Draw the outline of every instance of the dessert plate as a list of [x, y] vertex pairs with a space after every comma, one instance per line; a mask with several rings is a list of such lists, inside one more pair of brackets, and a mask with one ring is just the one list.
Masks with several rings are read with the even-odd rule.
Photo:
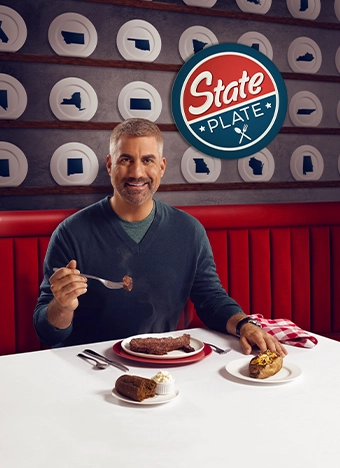
[[129, 403], [140, 405], [156, 405], [166, 403], [171, 401], [176, 398], [179, 394], [179, 390], [176, 388], [173, 393], [162, 395], [156, 395], [152, 398], [148, 398], [140, 402], [129, 398], [119, 394], [115, 388], [113, 388], [112, 393], [113, 396], [122, 401]]
[[229, 374], [239, 379], [257, 384], [274, 384], [285, 383], [293, 380], [300, 376], [302, 372], [299, 366], [285, 360], [284, 360], [282, 369], [276, 374], [266, 379], [256, 379], [249, 376], [249, 364], [250, 360], [248, 357], [243, 359], [234, 360], [228, 363], [225, 368]]
[[124, 351], [129, 354], [141, 357], [148, 358], [165, 360], [170, 359], [180, 359], [200, 353], [204, 347], [204, 343], [196, 338], [190, 337], [190, 344], [195, 350], [187, 353], [180, 350], [175, 350], [170, 352], [165, 355], [157, 355], [137, 352], [130, 350], [130, 341], [135, 338], [166, 338], [170, 337], [175, 338], [184, 334], [173, 332], [166, 334], [163, 333], [159, 334], [153, 334], [153, 333], [138, 335], [124, 339], [121, 344]]
[[151, 364], [163, 365], [183, 365], [193, 363], [202, 360], [208, 356], [212, 353], [212, 349], [209, 345], [205, 344], [203, 350], [200, 352], [195, 354], [191, 353], [189, 356], [178, 359], [179, 358], [170, 358], [164, 359], [164, 356], [160, 356], [156, 359], [154, 356], [148, 355], [150, 357], [139, 356], [130, 354], [125, 351], [124, 350], [121, 345], [122, 341], [118, 341], [113, 347], [113, 351], [119, 356], [129, 360]]

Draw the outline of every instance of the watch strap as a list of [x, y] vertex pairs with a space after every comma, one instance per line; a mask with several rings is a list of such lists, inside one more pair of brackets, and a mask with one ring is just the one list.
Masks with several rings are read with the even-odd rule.
[[255, 319], [251, 317], [245, 317], [245, 318], [239, 321], [236, 326], [236, 336], [239, 337], [240, 337], [240, 333], [242, 326], [246, 324], [247, 323], [251, 323], [260, 328], [262, 328], [262, 326], [260, 322]]

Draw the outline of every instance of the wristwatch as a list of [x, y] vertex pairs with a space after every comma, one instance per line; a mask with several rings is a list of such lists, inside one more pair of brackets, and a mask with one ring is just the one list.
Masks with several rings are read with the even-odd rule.
[[251, 317], [245, 317], [245, 318], [241, 320], [237, 323], [236, 330], [236, 336], [239, 337], [240, 337], [240, 333], [242, 326], [246, 324], [246, 323], [250, 323], [261, 328], [263, 328], [262, 327], [261, 323], [257, 320]]

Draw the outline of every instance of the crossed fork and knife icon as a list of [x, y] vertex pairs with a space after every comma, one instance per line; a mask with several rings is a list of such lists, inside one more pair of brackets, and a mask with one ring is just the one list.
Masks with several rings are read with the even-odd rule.
[[241, 137], [239, 143], [240, 144], [245, 136], [248, 140], [252, 140], [251, 139], [246, 133], [248, 126], [247, 124], [244, 124], [242, 131], [240, 128], [236, 127], [234, 127], [235, 132], [241, 135]]

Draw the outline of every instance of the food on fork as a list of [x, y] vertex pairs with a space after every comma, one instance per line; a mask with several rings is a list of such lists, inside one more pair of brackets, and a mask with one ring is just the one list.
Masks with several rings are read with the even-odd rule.
[[251, 359], [249, 366], [249, 376], [258, 379], [264, 379], [274, 375], [280, 371], [282, 367], [283, 363], [283, 359], [278, 353], [267, 350], [266, 352], [258, 354], [257, 356]]
[[166, 354], [171, 351], [177, 350], [181, 350], [187, 353], [195, 351], [195, 350], [190, 344], [190, 334], [185, 334], [175, 338], [171, 337], [157, 338], [150, 337], [146, 338], [135, 338], [131, 339], [130, 344], [130, 350], [136, 352], [148, 354], [158, 355], [162, 355]]
[[157, 385], [155, 381], [151, 379], [138, 376], [134, 375], [122, 375], [117, 379], [115, 384], [115, 388], [119, 394], [140, 402], [145, 399], [154, 397], [156, 393], [155, 391]]
[[131, 291], [133, 287], [133, 282], [132, 278], [128, 276], [124, 276], [123, 279], [123, 288], [128, 291]]

